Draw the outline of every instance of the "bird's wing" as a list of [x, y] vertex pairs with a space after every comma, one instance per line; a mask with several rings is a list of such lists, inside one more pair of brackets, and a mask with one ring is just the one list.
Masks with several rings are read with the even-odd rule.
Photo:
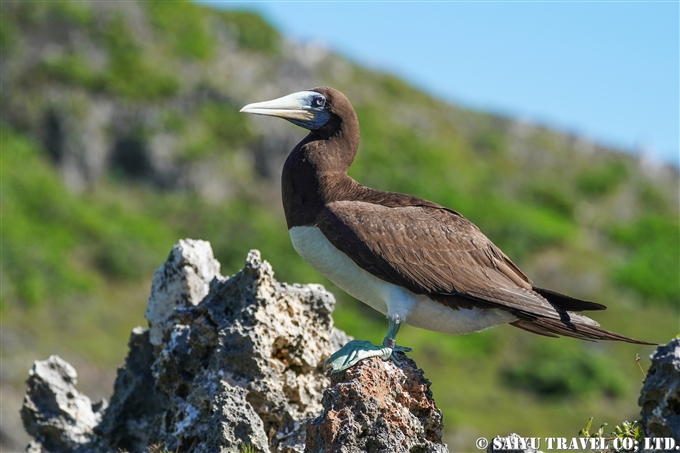
[[533, 290], [529, 279], [473, 224], [456, 212], [432, 205], [388, 207], [380, 204], [352, 201], [336, 201], [326, 205], [317, 219], [317, 225], [329, 241], [362, 268], [381, 279], [407, 288], [417, 294], [427, 294], [437, 301], [437, 295], [451, 295], [462, 296], [483, 306], [508, 309], [527, 315], [559, 319], [564, 313]]

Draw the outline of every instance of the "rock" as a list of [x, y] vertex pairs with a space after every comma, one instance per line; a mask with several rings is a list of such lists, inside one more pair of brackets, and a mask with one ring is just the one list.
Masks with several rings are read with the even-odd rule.
[[176, 310], [178, 322], [171, 330], [167, 342], [157, 356], [152, 368], [156, 386], [171, 397], [173, 409], [169, 415], [173, 429], [168, 430], [166, 441], [168, 450], [214, 451], [219, 447], [223, 451], [239, 451], [242, 442], [264, 451], [299, 451], [303, 449], [304, 438], [299, 435], [300, 427], [321, 411], [321, 393], [330, 383], [323, 370], [323, 361], [347, 340], [346, 336], [333, 327], [331, 315], [335, 302], [333, 296], [318, 285], [289, 285], [275, 282], [270, 264], [261, 260], [259, 252], [250, 251], [244, 269], [226, 281], [214, 281], [209, 294], [199, 306]]
[[167, 260], [154, 274], [152, 281], [152, 287], [147, 306], [145, 316], [149, 324], [149, 335], [151, 344], [159, 346], [163, 343], [164, 337], [168, 330], [172, 328], [175, 322], [172, 318], [176, 308], [184, 308], [197, 305], [208, 294], [210, 282], [215, 278], [219, 280], [224, 279], [219, 275], [220, 263], [214, 258], [211, 246], [207, 241], [186, 239], [178, 242], [173, 248]]
[[655, 438], [667, 438], [680, 439], [680, 338], [676, 338], [664, 346], [659, 346], [650, 358], [652, 363], [645, 379], [638, 402], [641, 408], [641, 416], [640, 425], [646, 437]]
[[119, 449], [130, 452], [145, 452], [148, 446], [164, 443], [166, 434], [164, 417], [171, 409], [171, 401], [169, 395], [157, 388], [151, 369], [155, 359], [154, 348], [149, 339], [150, 331], [137, 326], [132, 332], [128, 343], [129, 353], [123, 366], [119, 368], [110, 405], [106, 411], [102, 421], [95, 429], [96, 439], [81, 451], [82, 453], [107, 452]]
[[314, 453], [373, 451], [400, 452], [448, 452], [447, 447], [440, 442], [443, 425], [441, 411], [436, 407], [430, 388], [430, 382], [424, 378], [422, 370], [418, 369], [414, 361], [398, 352], [399, 365], [376, 358], [368, 359], [345, 371], [332, 376], [333, 387], [326, 391], [322, 402], [325, 411], [308, 426], [305, 452]]
[[146, 314], [150, 329], [135, 328], [130, 336], [128, 356], [118, 373], [110, 405], [102, 417], [104, 404], [92, 405], [88, 398], [74, 390], [76, 370], [56, 356], [33, 366], [22, 414], [27, 431], [36, 438], [26, 451], [47, 452], [103, 453], [112, 451], [145, 452], [151, 445], [171, 451], [199, 453], [241, 453], [246, 445], [262, 452], [343, 451], [405, 451], [446, 452], [446, 447], [441, 444], [442, 415], [434, 403], [428, 382], [412, 360], [400, 355], [400, 366], [374, 358], [330, 379], [324, 368], [324, 361], [351, 338], [333, 326], [334, 297], [319, 285], [292, 285], [276, 282], [272, 268], [255, 249], [248, 254], [244, 269], [229, 278], [222, 277], [208, 242], [183, 240], [174, 247], [167, 260], [155, 274]]
[[21, 415], [26, 431], [36, 439], [29, 446], [29, 450], [34, 452], [49, 451], [72, 451], [81, 445], [87, 444], [93, 437], [93, 429], [101, 420], [106, 405], [104, 401], [93, 404], [88, 397], [76, 391], [77, 375], [76, 370], [69, 364], [57, 356], [52, 356], [44, 361], [36, 361], [30, 371], [27, 383], [27, 391], [21, 411]]

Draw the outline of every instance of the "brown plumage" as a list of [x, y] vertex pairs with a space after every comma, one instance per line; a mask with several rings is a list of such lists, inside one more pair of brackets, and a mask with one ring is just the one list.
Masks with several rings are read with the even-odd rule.
[[359, 145], [359, 123], [351, 104], [343, 94], [331, 88], [321, 87], [307, 91], [321, 94], [325, 99], [324, 114], [331, 118], [321, 126], [307, 127], [312, 131], [291, 152], [285, 164], [282, 179], [283, 202], [288, 227], [317, 227], [331, 244], [350, 258], [357, 266], [383, 281], [405, 288], [415, 295], [424, 295], [452, 310], [478, 308], [484, 310], [498, 309], [512, 313], [516, 318], [512, 325], [530, 332], [547, 336], [566, 336], [589, 340], [614, 340], [642, 344], [652, 344], [601, 329], [596, 322], [576, 312], [606, 309], [602, 304], [577, 299], [549, 290], [535, 287], [527, 276], [473, 224], [458, 213], [435, 203], [405, 194], [380, 191], [363, 186], [349, 177], [347, 171], [355, 156]]

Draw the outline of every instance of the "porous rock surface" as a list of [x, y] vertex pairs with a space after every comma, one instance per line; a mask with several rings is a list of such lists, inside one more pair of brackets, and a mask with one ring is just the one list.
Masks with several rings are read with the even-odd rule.
[[30, 371], [27, 383], [27, 390], [21, 410], [21, 416], [26, 430], [35, 440], [27, 447], [27, 451], [42, 451], [42, 447], [48, 451], [71, 451], [91, 441], [93, 428], [101, 421], [103, 410], [107, 407], [105, 402], [93, 404], [89, 398], [76, 390], [77, 376], [76, 370], [69, 364], [57, 356], [52, 356], [44, 361], [36, 361]]
[[446, 452], [441, 442], [442, 416], [433, 401], [428, 382], [412, 361], [402, 356], [400, 366], [374, 358], [333, 377], [332, 383], [324, 368], [324, 361], [351, 338], [333, 327], [332, 313], [336, 300], [319, 285], [291, 285], [275, 281], [271, 266], [254, 250], [248, 254], [244, 268], [230, 278], [222, 277], [209, 243], [187, 239], [179, 242], [155, 274], [146, 314], [150, 329], [134, 328], [129, 341], [129, 353], [117, 376], [109, 407], [105, 402], [94, 404], [75, 389], [76, 373], [72, 366], [56, 356], [33, 365], [22, 414], [26, 430], [35, 438], [26, 449], [32, 453], [58, 452], [97, 453], [123, 451], [131, 453], [146, 452], [149, 447], [176, 452], [323, 452], [339, 451]]
[[[32, 370], [23, 412], [26, 430], [36, 438], [30, 447], [33, 452], [108, 452], [113, 451], [146, 452], [149, 445], [165, 444], [166, 450], [184, 452], [238, 452], [247, 444], [259, 451], [303, 451], [306, 424], [322, 411], [321, 395], [330, 382], [323, 368], [324, 360], [350, 338], [334, 327], [331, 315], [335, 302], [333, 296], [318, 285], [289, 285], [275, 281], [271, 267], [256, 250], [249, 253], [244, 268], [231, 278], [222, 278], [208, 242], [183, 240], [174, 247], [167, 261], [155, 274], [147, 312], [150, 329], [134, 328], [129, 341], [129, 354], [118, 373], [110, 406], [102, 417], [102, 410], [74, 390], [75, 369], [55, 356], [45, 363], [58, 365], [60, 379], [44, 384], [39, 371], [48, 366], [38, 361]], [[68, 404], [77, 404], [78, 411], [65, 412], [54, 420], [52, 405], [35, 403], [43, 394], [57, 395], [51, 399], [60, 400], [71, 394]]]
[[651, 356], [651, 365], [644, 382], [638, 402], [641, 408], [641, 417], [640, 424], [646, 437], [655, 438], [671, 438], [680, 440], [680, 338], [675, 338], [666, 345], [659, 346]]
[[348, 370], [332, 375], [332, 387], [324, 393], [323, 400], [324, 411], [307, 429], [307, 440], [305, 452], [313, 453], [322, 452], [344, 453], [359, 452], [449, 452], [441, 442], [442, 425], [442, 412], [435, 406], [429, 382], [414, 362], [401, 353], [397, 353], [399, 364], [375, 358], [366, 359]]
[[145, 312], [145, 316], [149, 324], [149, 339], [152, 345], [161, 346], [167, 333], [176, 323], [174, 316], [176, 308], [185, 308], [198, 305], [209, 292], [209, 284], [213, 279], [224, 280], [220, 275], [220, 263], [214, 258], [212, 249], [209, 242], [199, 240], [185, 239], [180, 241], [173, 248], [165, 263], [153, 274], [151, 291]]

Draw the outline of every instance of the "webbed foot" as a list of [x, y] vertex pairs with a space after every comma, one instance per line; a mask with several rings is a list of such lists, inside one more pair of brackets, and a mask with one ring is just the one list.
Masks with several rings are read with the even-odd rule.
[[393, 357], [393, 352], [410, 352], [411, 348], [399, 346], [377, 346], [368, 341], [358, 340], [352, 340], [346, 344], [327, 359], [324, 365], [331, 367], [331, 372], [336, 373], [343, 371], [353, 366], [362, 360], [371, 357], [379, 357], [384, 360], [391, 359], [397, 364], [401, 364]]

